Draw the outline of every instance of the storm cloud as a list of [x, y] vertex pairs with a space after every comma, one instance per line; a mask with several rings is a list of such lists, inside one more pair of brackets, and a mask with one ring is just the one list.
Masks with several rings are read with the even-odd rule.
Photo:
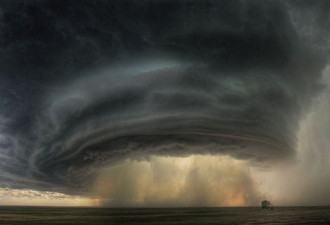
[[194, 154], [222, 154], [260, 164], [294, 157], [297, 144], [296, 137], [300, 121], [309, 110], [313, 99], [324, 90], [321, 80], [322, 73], [327, 63], [329, 51], [329, 1], [203, 1], [32, 1], [0, 1], [0, 78], [0, 187], [25, 188], [71, 194], [84, 193], [91, 185], [98, 170], [126, 159], [144, 160], [153, 155], [164, 156], [188, 156]]

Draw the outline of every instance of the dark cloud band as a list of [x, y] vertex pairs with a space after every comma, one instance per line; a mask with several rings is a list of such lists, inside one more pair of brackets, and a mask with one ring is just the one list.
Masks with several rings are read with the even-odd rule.
[[[326, 28], [329, 21], [324, 10], [328, 3], [320, 0], [311, 8], [303, 1], [291, 3], [279, 1], [236, 1], [224, 2], [202, 1], [127, 2], [85, 1], [77, 3], [73, 1], [32, 1], [22, 4], [15, 1], [2, 1], [1, 6], [1, 53], [2, 83], [0, 87], [0, 157], [5, 160], [0, 165], [0, 169], [7, 175], [0, 178], [1, 186], [57, 190], [70, 193], [85, 188], [96, 169], [128, 157], [138, 158], [153, 155], [228, 154], [237, 158], [263, 162], [293, 156], [296, 142], [295, 137], [299, 120], [316, 94], [321, 91], [320, 78], [327, 59], [329, 46], [324, 36], [329, 36]], [[313, 35], [305, 34], [308, 30], [300, 15], [308, 12], [321, 22], [313, 28]]]

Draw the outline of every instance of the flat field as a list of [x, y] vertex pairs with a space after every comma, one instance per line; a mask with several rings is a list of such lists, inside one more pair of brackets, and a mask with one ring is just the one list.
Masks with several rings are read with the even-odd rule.
[[110, 224], [131, 225], [136, 224], [169, 225], [174, 224], [178, 225], [187, 224], [193, 225], [232, 224], [326, 224], [330, 224], [330, 207], [277, 207], [273, 210], [263, 210], [258, 207], [217, 208], [118, 208], [84, 208], [62, 207], [29, 207], [7, 206], [0, 206], [0, 225], [11, 224], [41, 224], [45, 225], [52, 224]]

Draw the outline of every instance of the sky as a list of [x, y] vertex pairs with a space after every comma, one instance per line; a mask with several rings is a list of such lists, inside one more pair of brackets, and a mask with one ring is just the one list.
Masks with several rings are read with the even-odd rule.
[[269, 0], [197, 1], [130, 1], [18, 0], [0, 0], [0, 205], [43, 205], [133, 207], [222, 206], [244, 206], [259, 205], [261, 200], [268, 199], [275, 205], [330, 205], [330, 130], [329, 103], [330, 67], [329, 63], [330, 37], [330, 3], [326, 0], [273, 1]]

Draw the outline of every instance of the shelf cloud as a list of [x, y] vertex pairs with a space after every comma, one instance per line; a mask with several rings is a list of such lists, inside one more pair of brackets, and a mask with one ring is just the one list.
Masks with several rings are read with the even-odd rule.
[[149, 157], [179, 157], [195, 155], [227, 155], [238, 160], [245, 160], [255, 165], [266, 165], [272, 162], [292, 158], [296, 152], [299, 123], [311, 109], [312, 102], [325, 88], [321, 81], [322, 73], [327, 64], [329, 52], [329, 1], [245, 1], [97, 1], [0, 1], [0, 8], [0, 165], [0, 186], [4, 188], [29, 189], [44, 191], [55, 191], [67, 194], [85, 194], [105, 168], [126, 160], [148, 161]]

